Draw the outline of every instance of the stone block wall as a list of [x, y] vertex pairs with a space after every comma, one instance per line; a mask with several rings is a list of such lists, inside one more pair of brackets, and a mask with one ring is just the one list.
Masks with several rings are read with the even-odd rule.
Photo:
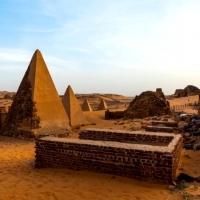
[[175, 179], [175, 175], [178, 159], [179, 158], [182, 144], [182, 139], [181, 135], [173, 135], [173, 139], [168, 146], [162, 146], [142, 145], [125, 143], [105, 141], [83, 140], [66, 138], [46, 137], [36, 140], [36, 168], [57, 167], [64, 167], [76, 170], [87, 170], [96, 172], [105, 173], [133, 178], [143, 181], [159, 182], [164, 183], [172, 183]]
[[91, 128], [89, 128], [84, 130], [79, 134], [79, 139], [93, 140], [104, 141], [110, 141], [128, 143], [146, 144], [159, 145], [168, 145], [174, 137], [171, 134], [155, 133], [154, 134], [142, 131], [131, 131], [103, 129]]
[[105, 118], [106, 120], [113, 119], [119, 119], [124, 117], [125, 111], [111, 111], [107, 110], [106, 112], [105, 110]]
[[178, 127], [178, 123], [176, 122], [160, 121], [152, 121], [152, 126], [157, 126], [162, 124], [163, 125], [167, 127]]
[[172, 127], [168, 127], [154, 126], [147, 126], [145, 130], [148, 132], [160, 132], [173, 133], [174, 131]]

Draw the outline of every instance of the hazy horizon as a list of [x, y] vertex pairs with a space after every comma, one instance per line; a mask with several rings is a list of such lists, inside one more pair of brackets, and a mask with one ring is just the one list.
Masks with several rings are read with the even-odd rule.
[[106, 93], [119, 94], [129, 96], [139, 95], [141, 92], [149, 90], [154, 91], [158, 88], [162, 88], [165, 95], [173, 94], [176, 89], [182, 89], [189, 85], [193, 85], [199, 87], [198, 75], [200, 72], [200, 59], [199, 55], [200, 49], [200, 1], [194, 0], [171, 0], [167, 1], [159, 0], [143, 0], [139, 1], [133, 0], [112, 0], [108, 1], [104, 0], [86, 0], [78, 3], [74, 1], [64, 0], [53, 1], [41, 0], [32, 1], [18, 0], [13, 1], [9, 0], [1, 3], [0, 12], [1, 29], [0, 34], [1, 39], [0, 54], [0, 91], [7, 91], [16, 92], [32, 57], [36, 49], [40, 49], [59, 94], [63, 95], [68, 85], [71, 85], [75, 93]]

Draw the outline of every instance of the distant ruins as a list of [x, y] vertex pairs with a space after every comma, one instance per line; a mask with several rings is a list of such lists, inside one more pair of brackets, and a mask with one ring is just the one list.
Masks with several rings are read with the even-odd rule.
[[97, 110], [104, 110], [108, 109], [108, 107], [104, 99], [102, 98], [98, 107]]
[[2, 128], [0, 134], [8, 136], [18, 137], [25, 138], [36, 138], [41, 137], [46, 135], [61, 134], [69, 133], [70, 131], [69, 120], [55, 87], [52, 79], [42, 56], [39, 50], [36, 50], [33, 56], [26, 72], [23, 78], [16, 94], [14, 100], [6, 118]]
[[176, 89], [174, 95], [176, 95], [178, 97], [185, 97], [189, 96], [198, 95], [200, 94], [200, 89], [195, 86], [191, 85], [189, 85], [183, 89]]
[[153, 116], [158, 116], [167, 115], [171, 114], [169, 103], [166, 100], [161, 88], [160, 90], [160, 88], [156, 90], [156, 92], [151, 91], [147, 91], [142, 93], [138, 96], [135, 97], [125, 112], [125, 118], [143, 118]]
[[68, 116], [70, 121], [70, 125], [73, 127], [74, 126], [86, 124], [90, 124], [89, 123], [86, 118], [83, 112], [75, 95], [70, 85], [69, 85], [62, 99], [62, 102], [66, 112]]
[[82, 105], [82, 110], [85, 111], [92, 111], [92, 109], [87, 99], [85, 99]]

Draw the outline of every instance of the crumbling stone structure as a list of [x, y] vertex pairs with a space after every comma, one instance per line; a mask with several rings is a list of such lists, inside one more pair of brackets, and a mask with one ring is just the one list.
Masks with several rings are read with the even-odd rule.
[[[126, 133], [122, 131], [116, 131], [116, 136], [114, 130], [90, 130], [83, 132], [80, 138], [85, 134], [84, 139], [74, 139], [66, 138], [46, 137], [36, 140], [36, 167], [40, 168], [53, 167], [64, 167], [76, 170], [88, 170], [102, 173], [106, 173], [133, 178], [144, 181], [167, 183], [172, 183], [175, 179], [176, 169], [179, 161], [182, 144], [182, 136], [178, 135], [163, 133], [138, 133], [134, 135], [134, 132], [130, 132]], [[145, 142], [150, 141], [159, 143], [161, 140], [165, 142], [159, 145], [161, 146], [146, 145]], [[136, 143], [143, 138], [144, 143], [140, 144]], [[102, 137], [105, 141], [99, 141]], [[115, 141], [119, 139], [119, 142]]]
[[152, 116], [156, 116], [169, 115], [171, 114], [169, 103], [167, 102], [163, 93], [159, 90], [156, 91], [158, 92], [147, 91], [142, 93], [134, 98], [125, 112], [125, 118], [144, 118]]

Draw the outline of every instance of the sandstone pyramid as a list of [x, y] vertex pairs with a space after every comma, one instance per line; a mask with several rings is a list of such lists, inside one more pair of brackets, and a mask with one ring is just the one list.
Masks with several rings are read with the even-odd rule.
[[2, 128], [1, 133], [3, 135], [18, 137], [26, 137], [34, 138], [40, 137], [45, 135], [58, 134], [64, 134], [70, 132], [69, 120], [55, 87], [52, 79], [40, 51], [36, 50], [33, 56], [26, 72], [23, 78], [16, 94], [13, 102], [7, 117]]
[[85, 124], [89, 124], [84, 114], [74, 93], [70, 85], [69, 85], [62, 99], [62, 103], [63, 103], [65, 109], [70, 121], [70, 125], [73, 126]]
[[104, 99], [102, 98], [100, 103], [97, 109], [98, 110], [104, 110], [108, 109], [108, 107]]
[[87, 99], [85, 99], [83, 104], [82, 105], [82, 110], [85, 111], [92, 111], [92, 109]]

